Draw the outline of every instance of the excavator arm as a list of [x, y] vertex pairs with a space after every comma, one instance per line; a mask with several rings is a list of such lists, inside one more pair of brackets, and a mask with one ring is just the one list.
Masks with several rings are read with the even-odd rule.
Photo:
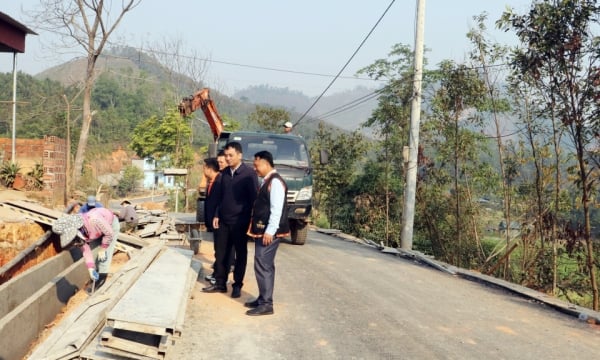
[[210, 97], [208, 88], [203, 88], [192, 95], [188, 97], [183, 98], [178, 107], [179, 111], [182, 116], [188, 116], [199, 108], [201, 108], [209, 125], [215, 141], [217, 141], [223, 131], [223, 123], [221, 118], [213, 101]]

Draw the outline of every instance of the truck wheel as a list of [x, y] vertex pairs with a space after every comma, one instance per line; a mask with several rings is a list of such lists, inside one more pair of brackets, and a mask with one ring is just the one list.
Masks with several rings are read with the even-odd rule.
[[196, 206], [196, 221], [199, 222], [204, 222], [204, 200], [198, 200]]
[[300, 221], [290, 221], [291, 240], [292, 244], [297, 245], [304, 245], [306, 241], [307, 235], [308, 230], [307, 223]]

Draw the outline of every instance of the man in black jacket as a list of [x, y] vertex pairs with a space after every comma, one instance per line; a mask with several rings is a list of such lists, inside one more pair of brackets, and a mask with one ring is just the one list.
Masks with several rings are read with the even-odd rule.
[[[203, 203], [204, 209], [203, 213], [204, 217], [202, 220], [206, 226], [207, 232], [213, 233], [213, 245], [215, 253], [215, 259], [217, 251], [216, 240], [216, 229], [214, 229], [212, 221], [215, 215], [220, 199], [221, 186], [220, 177], [221, 176], [218, 162], [216, 158], [206, 158], [204, 162], [203, 172], [207, 182], [206, 187], [205, 198]], [[207, 275], [205, 279], [212, 282], [215, 282], [214, 273], [211, 275]], [[213, 264], [213, 269], [215, 268], [216, 264]]]
[[226, 160], [229, 167], [223, 170], [221, 174], [221, 192], [219, 204], [213, 219], [213, 227], [218, 230], [216, 234], [216, 249], [215, 284], [201, 289], [205, 292], [227, 292], [226, 284], [228, 272], [228, 260], [231, 253], [235, 248], [234, 282], [231, 295], [234, 299], [240, 297], [247, 264], [247, 237], [246, 232], [249, 225], [252, 209], [256, 197], [258, 186], [258, 180], [254, 171], [242, 162], [243, 156], [241, 143], [236, 142], [230, 142], [225, 147], [224, 151]]

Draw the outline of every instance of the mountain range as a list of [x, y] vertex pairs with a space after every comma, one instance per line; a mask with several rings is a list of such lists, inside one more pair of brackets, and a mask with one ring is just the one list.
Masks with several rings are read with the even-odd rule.
[[[153, 57], [133, 48], [122, 47], [107, 50], [97, 61], [96, 67], [97, 73], [110, 73], [121, 77], [144, 78], [148, 81], [177, 83], [177, 87], [186, 95], [205, 85], [200, 81], [195, 81], [184, 74], [176, 74]], [[252, 86], [236, 92], [230, 97], [211, 89], [211, 93], [219, 107], [220, 111], [235, 118], [244, 117], [254, 110], [254, 105], [259, 105], [283, 108], [291, 113], [294, 122], [315, 103], [316, 97], [310, 97], [299, 91], [287, 88], [278, 88], [265, 84], [258, 86]], [[377, 90], [362, 86], [342, 92], [327, 94], [318, 101], [307, 115], [312, 120], [306, 123], [316, 124], [317, 120], [321, 120], [337, 128], [347, 131], [361, 130], [366, 136], [371, 133], [369, 129], [362, 129], [360, 125], [367, 120], [377, 105], [377, 99], [371, 95]], [[46, 78], [57, 81], [65, 85], [71, 85], [82, 80], [85, 73], [87, 62], [86, 58], [79, 58], [45, 70], [34, 76], [39, 79]]]

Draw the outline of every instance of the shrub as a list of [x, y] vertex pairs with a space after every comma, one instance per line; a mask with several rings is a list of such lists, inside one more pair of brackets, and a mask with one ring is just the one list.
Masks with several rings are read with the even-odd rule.
[[0, 167], [0, 181], [7, 187], [12, 187], [17, 175], [21, 169], [20, 165], [16, 162], [14, 163], [6, 161]]

